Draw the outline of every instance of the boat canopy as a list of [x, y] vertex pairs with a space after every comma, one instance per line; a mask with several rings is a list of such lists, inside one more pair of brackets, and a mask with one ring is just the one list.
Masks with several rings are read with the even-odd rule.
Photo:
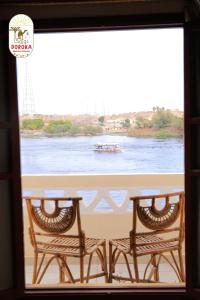
[[116, 150], [120, 150], [120, 148], [119, 144], [115, 143], [98, 143], [94, 145], [96, 150], [104, 150], [102, 149], [107, 150], [105, 149], [114, 151]]
[[115, 147], [119, 147], [119, 144], [115, 143], [98, 143], [94, 145], [98, 147], [99, 146], [106, 146]]

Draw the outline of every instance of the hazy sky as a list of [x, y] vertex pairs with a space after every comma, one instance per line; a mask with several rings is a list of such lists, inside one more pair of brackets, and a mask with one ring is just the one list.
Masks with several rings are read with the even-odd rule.
[[25, 64], [28, 64], [30, 73], [34, 99], [37, 113], [48, 114], [80, 114], [89, 113], [106, 114], [152, 110], [153, 106], [163, 106], [167, 108], [183, 110], [183, 29], [156, 29], [154, 30], [137, 30], [67, 33], [45, 34], [34, 34], [34, 49], [30, 57], [17, 59], [18, 67], [18, 82], [19, 106], [21, 112], [24, 94], [25, 74]]

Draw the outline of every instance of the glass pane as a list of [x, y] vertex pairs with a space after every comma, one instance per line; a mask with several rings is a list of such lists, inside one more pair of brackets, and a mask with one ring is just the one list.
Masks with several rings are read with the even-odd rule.
[[[114, 248], [119, 246], [127, 253], [130, 242], [130, 232], [132, 228], [132, 203], [128, 197], [162, 194], [162, 200], [156, 201], [155, 214], [161, 216], [156, 218], [151, 214], [154, 223], [166, 223], [170, 226], [172, 219], [178, 216], [174, 200], [168, 204], [163, 195], [178, 190], [184, 191], [184, 163], [183, 58], [183, 29], [164, 29], [162, 30], [129, 30], [96, 32], [35, 34], [34, 39], [35, 45], [33, 54], [29, 58], [17, 60], [18, 95], [21, 142], [22, 184], [23, 194], [32, 196], [35, 200], [31, 203], [30, 199], [24, 202], [24, 236], [25, 270], [26, 284], [29, 289], [34, 279], [38, 286], [53, 284], [58, 288], [60, 282], [74, 282], [68, 273], [60, 276], [57, 260], [53, 259], [44, 275], [40, 272], [48, 261], [47, 255], [38, 274], [34, 272], [34, 255], [40, 247], [47, 251], [66, 254], [67, 264], [78, 285], [80, 280], [80, 261], [76, 255], [80, 245], [69, 239], [61, 241], [63, 237], [58, 236], [47, 246], [46, 236], [37, 234], [35, 241], [33, 229], [29, 230], [32, 219], [35, 232], [40, 233], [44, 230], [53, 232], [57, 226], [69, 221], [70, 210], [63, 200], [56, 199], [62, 202], [54, 212], [55, 205], [50, 205], [50, 201], [54, 201], [55, 197], [82, 197], [80, 204], [81, 225], [86, 237], [94, 238], [92, 249], [86, 252], [93, 251], [97, 239], [106, 239], [107, 246], [104, 254], [96, 250], [91, 261], [91, 275], [98, 274], [98, 278], [91, 278], [82, 284], [101, 285], [105, 283], [101, 263], [107, 254], [107, 262], [111, 261], [108, 249], [109, 239], [124, 239], [114, 243], [112, 257], [116, 266], [112, 281], [114, 285], [123, 283], [136, 286], [131, 277], [135, 276], [132, 256], [127, 255], [127, 260]], [[150, 250], [160, 253], [160, 244], [155, 245], [155, 241], [163, 241], [153, 237], [154, 248], [149, 247], [149, 239], [145, 235], [138, 262], [140, 280], [146, 284], [156, 280], [155, 272], [152, 273], [153, 261], [148, 262], [151, 256]], [[168, 286], [172, 283], [179, 284], [180, 279], [184, 280], [183, 271], [179, 277], [168, 263], [171, 249], [167, 248], [166, 259], [158, 255], [156, 259], [159, 266], [159, 281]], [[162, 238], [178, 239], [176, 230], [171, 229], [169, 235], [163, 234]], [[174, 256], [178, 263], [177, 244], [167, 244], [174, 249]], [[85, 264], [83, 272], [86, 277], [89, 258], [87, 254], [84, 260]], [[138, 233], [144, 233], [144, 225], [138, 221]], [[76, 223], [70, 229], [69, 234], [77, 233]], [[151, 212], [151, 198], [147, 200], [147, 212]], [[179, 240], [183, 247], [182, 257], [184, 262], [184, 240]], [[47, 201], [43, 206], [44, 197], [53, 197]], [[131, 266], [128, 273], [126, 262]]]
[[10, 189], [9, 182], [5, 181], [0, 181], [0, 196], [1, 194], [0, 203], [0, 267], [0, 289], [4, 289], [11, 288], [13, 285], [13, 264], [12, 259], [13, 255], [12, 250], [12, 245], [11, 234], [12, 236], [11, 227], [12, 222], [11, 218], [10, 197]]

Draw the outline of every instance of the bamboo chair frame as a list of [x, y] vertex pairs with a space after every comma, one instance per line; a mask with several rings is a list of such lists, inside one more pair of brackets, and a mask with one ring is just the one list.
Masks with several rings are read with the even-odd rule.
[[[185, 274], [182, 253], [182, 247], [184, 239], [184, 192], [178, 192], [176, 193], [172, 193], [155, 195], [131, 197], [130, 200], [133, 201], [133, 221], [132, 230], [130, 231], [129, 238], [115, 239], [109, 241], [109, 282], [112, 282], [113, 279], [121, 281], [142, 282], [160, 282], [159, 275], [159, 265], [162, 257], [169, 263], [176, 274], [180, 282], [185, 282]], [[122, 276], [115, 274], [115, 267], [121, 254], [124, 257], [128, 273], [128, 277]], [[150, 255], [150, 259], [146, 266], [144, 273], [143, 279], [140, 279], [138, 265], [138, 256]], [[162, 210], [158, 210], [155, 205], [155, 201], [160, 200], [165, 198], [165, 206]], [[151, 205], [145, 207], [141, 205], [141, 200], [147, 200], [151, 201]], [[132, 274], [129, 262], [128, 261], [128, 257], [133, 258], [133, 263], [134, 275]], [[138, 223], [141, 222], [146, 231], [144, 232], [138, 232]], [[166, 233], [172, 233], [176, 233], [176, 238], [166, 238]], [[178, 203], [170, 203], [170, 198], [178, 196]], [[172, 263], [168, 258], [164, 253], [168, 253], [171, 255]], [[178, 262], [174, 254], [174, 251], [178, 251]], [[151, 267], [148, 278], [146, 278], [147, 272], [150, 267]], [[174, 222], [178, 222], [178, 226], [173, 226]]]
[[[79, 203], [82, 198], [72, 197], [74, 198], [29, 197], [25, 197], [28, 213], [30, 227], [29, 228], [29, 232], [31, 243], [34, 249], [34, 262], [32, 284], [39, 284], [43, 278], [49, 266], [53, 260], [56, 260], [59, 268], [59, 277], [60, 283], [69, 283], [84, 282], [88, 283], [90, 279], [97, 278], [103, 276], [105, 277], [105, 282], [108, 282], [107, 260], [106, 253], [106, 241], [103, 239], [86, 238], [81, 226], [80, 210]], [[74, 278], [68, 264], [67, 259], [69, 257], [77, 257], [80, 261], [80, 278]], [[90, 275], [92, 259], [95, 252], [101, 264], [102, 272]], [[45, 209], [45, 200], [54, 205], [54, 210], [52, 213], [48, 213]], [[72, 235], [66, 234], [75, 224], [75, 220], [77, 223], [77, 234]], [[87, 271], [87, 275], [84, 274], [84, 258], [89, 255], [89, 261]], [[59, 207], [59, 204], [68, 201], [72, 202], [71, 206], [63, 206]], [[35, 200], [39, 201], [40, 205], [32, 205]], [[52, 238], [49, 242], [45, 241], [48, 238]], [[44, 238], [44, 240], [40, 241], [38, 239]], [[39, 263], [39, 255], [41, 257]], [[45, 257], [47, 261], [45, 264]]]

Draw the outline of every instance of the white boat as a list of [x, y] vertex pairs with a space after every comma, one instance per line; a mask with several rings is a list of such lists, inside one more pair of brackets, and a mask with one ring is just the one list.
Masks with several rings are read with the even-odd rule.
[[100, 143], [93, 145], [95, 146], [94, 151], [99, 152], [120, 152], [122, 151], [119, 145], [120, 144], [114, 143]]

